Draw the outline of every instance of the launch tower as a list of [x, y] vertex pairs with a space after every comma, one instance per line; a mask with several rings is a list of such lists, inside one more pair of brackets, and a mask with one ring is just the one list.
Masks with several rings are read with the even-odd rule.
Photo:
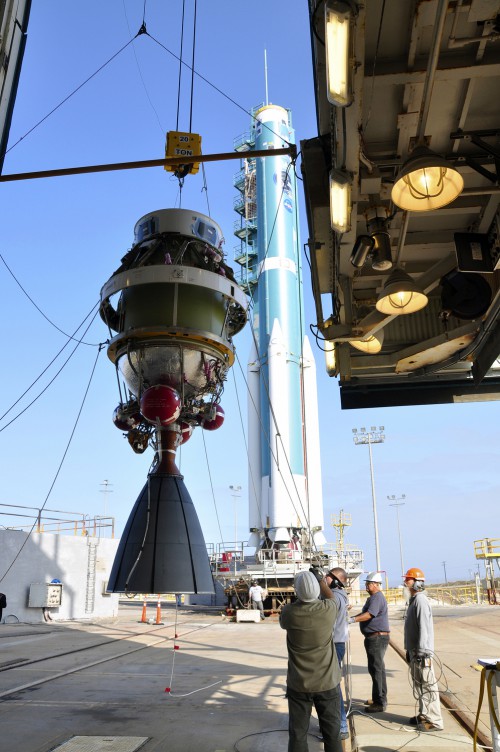
[[253, 110], [251, 130], [236, 140], [234, 149], [243, 153], [242, 166], [235, 179], [235, 187], [240, 191], [233, 206], [240, 216], [235, 225], [235, 234], [240, 240], [234, 257], [241, 267], [240, 284], [251, 298], [253, 342], [248, 365], [249, 407], [249, 546], [255, 547], [257, 561], [290, 564], [318, 554], [325, 543], [323, 513], [315, 364], [309, 341], [305, 336], [296, 181], [294, 166], [289, 156], [252, 157], [252, 151], [282, 148], [295, 141], [290, 111], [275, 105], [263, 105]]

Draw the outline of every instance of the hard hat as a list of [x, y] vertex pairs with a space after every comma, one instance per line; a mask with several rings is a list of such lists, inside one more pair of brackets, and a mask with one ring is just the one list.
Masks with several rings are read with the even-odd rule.
[[372, 582], [380, 584], [382, 584], [382, 575], [378, 572], [372, 571], [374, 572], [369, 572], [367, 576], [364, 578], [365, 582]]
[[405, 575], [403, 575], [404, 579], [408, 579], [412, 578], [412, 579], [425, 581], [425, 576], [423, 572], [419, 569], [417, 568], [409, 568]]

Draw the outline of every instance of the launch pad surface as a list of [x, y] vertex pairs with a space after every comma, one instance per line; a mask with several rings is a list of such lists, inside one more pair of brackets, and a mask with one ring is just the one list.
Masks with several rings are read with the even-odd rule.
[[[76, 737], [86, 737], [95, 752], [111, 749], [112, 739], [147, 739], [140, 749], [146, 752], [183, 752], [194, 748], [198, 752], [255, 752], [283, 752], [287, 749], [286, 658], [285, 635], [274, 616], [259, 624], [230, 622], [219, 610], [193, 606], [179, 608], [175, 627], [175, 606], [164, 607], [161, 626], [140, 623], [141, 604], [135, 601], [121, 602], [119, 617], [98, 622], [70, 622], [32, 625], [7, 623], [0, 625], [0, 723], [10, 752], [52, 752]], [[362, 639], [357, 628], [351, 629], [352, 730], [359, 750], [397, 750], [404, 742], [406, 752], [430, 749], [446, 752], [472, 746], [470, 736], [443, 707], [444, 732], [420, 735], [405, 723], [415, 712], [406, 664], [392, 648], [387, 653], [389, 707], [375, 719], [363, 714], [363, 701], [368, 697], [370, 685]], [[473, 722], [478, 695], [480, 674], [471, 667], [479, 656], [498, 652], [500, 609], [493, 606], [479, 607], [435, 607], [436, 651], [442, 663], [450, 692], [457, 703]], [[390, 606], [392, 641], [402, 645], [403, 608]], [[316, 719], [312, 718], [309, 742], [310, 752], [323, 750]], [[480, 731], [490, 736], [487, 709], [481, 714]], [[147, 615], [154, 617], [156, 604], [150, 601]], [[351, 749], [349, 739], [344, 746], [347, 752]]]

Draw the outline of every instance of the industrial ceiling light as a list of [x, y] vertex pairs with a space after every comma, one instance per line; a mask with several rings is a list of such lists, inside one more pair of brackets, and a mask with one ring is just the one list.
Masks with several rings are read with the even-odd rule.
[[376, 303], [376, 309], [383, 314], [392, 315], [408, 314], [413, 313], [421, 309], [427, 305], [428, 301], [427, 297], [411, 277], [401, 269], [396, 268], [388, 277], [380, 294]]
[[374, 240], [369, 235], [361, 235], [357, 237], [350, 257], [350, 262], [355, 268], [360, 268], [364, 265], [369, 254], [372, 250], [374, 245]]
[[378, 354], [381, 350], [384, 339], [384, 332], [381, 328], [381, 330], [373, 334], [362, 340], [350, 340], [349, 344], [356, 349], [367, 354]]
[[462, 176], [448, 161], [425, 146], [421, 145], [416, 147], [403, 165], [392, 188], [391, 197], [394, 204], [403, 210], [416, 212], [434, 210], [442, 207], [452, 202], [459, 196], [463, 189], [464, 183]]
[[327, 96], [330, 103], [342, 107], [349, 105], [352, 99], [349, 84], [349, 78], [350, 72], [349, 57], [351, 11], [350, 4], [337, 0], [329, 0], [325, 4], [325, 40], [327, 67]]
[[350, 231], [351, 221], [351, 184], [349, 176], [344, 172], [335, 169], [330, 171], [330, 210], [331, 224], [332, 228], [340, 233], [344, 233]]
[[388, 231], [388, 224], [389, 218], [387, 208], [380, 206], [376, 207], [372, 206], [365, 213], [367, 225], [367, 229], [373, 241], [372, 258], [372, 268], [377, 271], [387, 271], [392, 268], [391, 238]]

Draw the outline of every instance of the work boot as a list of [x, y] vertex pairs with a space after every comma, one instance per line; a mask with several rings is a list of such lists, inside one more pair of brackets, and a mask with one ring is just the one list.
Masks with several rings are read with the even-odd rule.
[[366, 707], [365, 710], [366, 713], [376, 713], [383, 712], [385, 711], [385, 707], [379, 704], [372, 703], [372, 704]]
[[419, 715], [411, 717], [408, 721], [409, 725], [416, 726], [423, 721], [425, 721], [425, 716], [419, 714]]
[[427, 720], [422, 720], [417, 725], [417, 730], [421, 732], [443, 731], [443, 727], [438, 727]]

